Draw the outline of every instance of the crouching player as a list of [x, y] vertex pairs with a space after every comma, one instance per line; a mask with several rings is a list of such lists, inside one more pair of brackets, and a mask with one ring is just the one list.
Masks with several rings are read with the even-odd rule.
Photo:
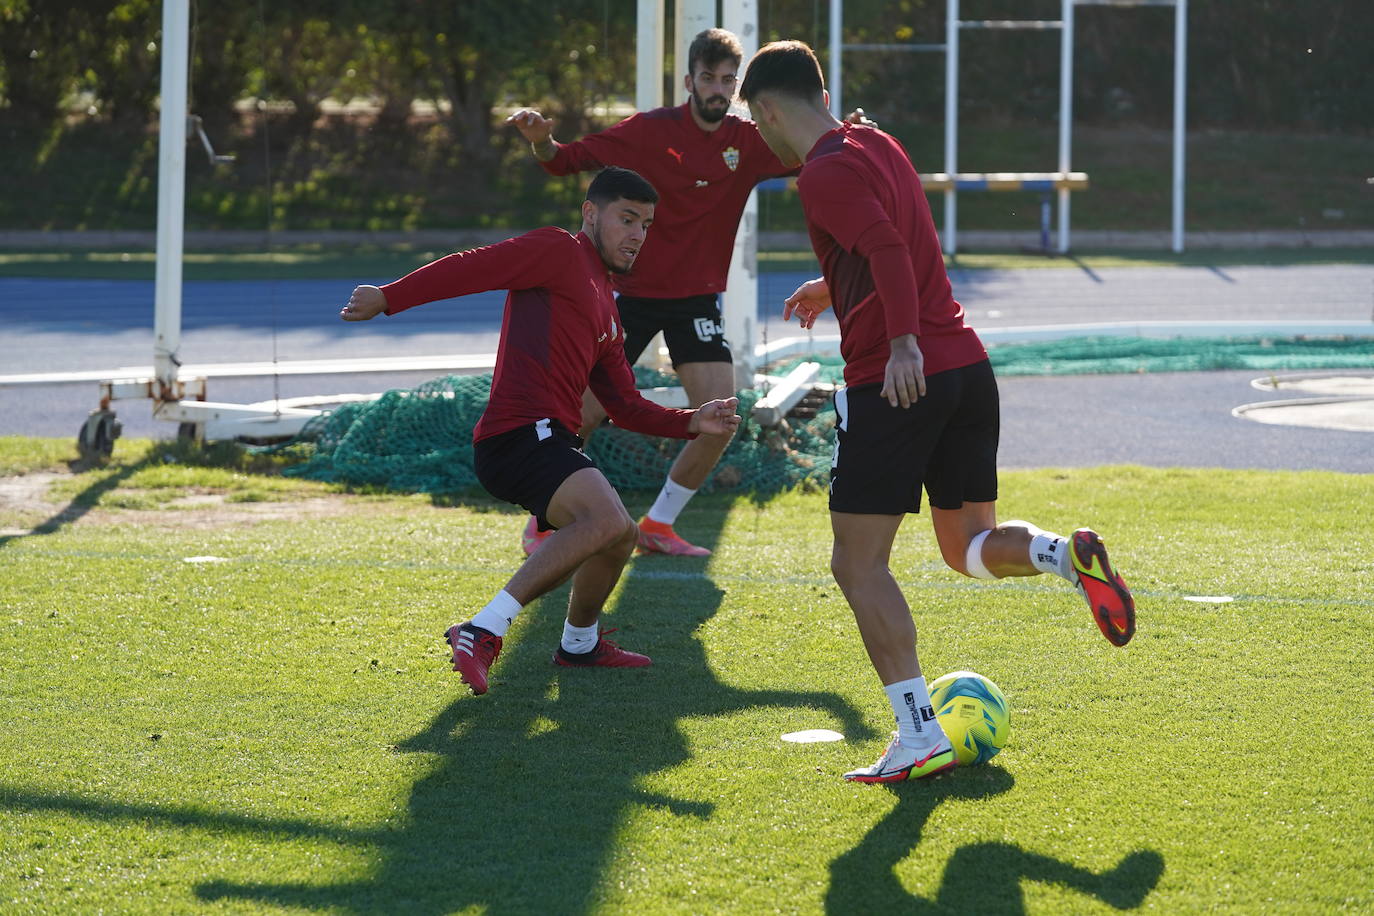
[[553, 662], [566, 666], [643, 667], [651, 658], [619, 647], [599, 634], [598, 617], [636, 544], [637, 526], [604, 476], [582, 451], [578, 429], [584, 391], [589, 387], [617, 425], [646, 434], [688, 439], [700, 434], [729, 436], [739, 424], [736, 398], [710, 400], [694, 411], [668, 409], [646, 400], [636, 391], [612, 290], [611, 275], [630, 271], [653, 219], [658, 194], [645, 178], [628, 169], [606, 168], [592, 180], [582, 207], [582, 228], [577, 235], [549, 226], [503, 242], [442, 258], [388, 285], [357, 287], [340, 314], [345, 321], [362, 321], [433, 301], [494, 289], [509, 289], [489, 403], [474, 430], [474, 462], [478, 480], [496, 498], [522, 506], [553, 533], [473, 619], [447, 629], [455, 669], [476, 694], [486, 693], [490, 669], [501, 651], [503, 637], [522, 608], [572, 577], [565, 631]]

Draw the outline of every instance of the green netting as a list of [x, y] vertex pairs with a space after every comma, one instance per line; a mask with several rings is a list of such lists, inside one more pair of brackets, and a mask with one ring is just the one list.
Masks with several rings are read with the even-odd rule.
[[[1374, 369], [1374, 337], [1290, 338], [1247, 337], [1243, 338], [1158, 338], [1097, 336], [1028, 343], [1012, 343], [988, 346], [990, 361], [1000, 377], [1173, 372], [1236, 369], [1253, 369], [1263, 371], [1288, 371], [1353, 368]], [[807, 359], [821, 363], [820, 380], [842, 384], [843, 361], [837, 356], [796, 357], [774, 370], [783, 374]]]
[[[492, 376], [445, 376], [410, 390], [389, 391], [375, 402], [346, 404], [309, 424], [297, 438], [281, 448], [302, 453], [306, 460], [284, 473], [316, 480], [385, 487], [408, 492], [453, 493], [476, 487], [471, 432], [487, 403]], [[742, 425], [703, 491], [741, 490], [766, 494], [808, 484], [823, 485], [828, 474], [834, 417], [833, 406], [817, 403], [805, 418], [792, 418], [777, 427], [762, 427], [751, 419], [751, 410], [760, 393], [748, 390], [739, 394]], [[617, 489], [658, 489], [683, 443], [679, 440], [643, 436], [607, 425], [590, 438], [586, 451]], [[640, 388], [675, 384], [675, 378], [636, 368]]]
[[[313, 422], [284, 448], [303, 455], [306, 460], [285, 472], [307, 478], [415, 492], [458, 493], [476, 486], [470, 433], [489, 399], [490, 375], [441, 377], [414, 389], [391, 391], [375, 402], [344, 405]], [[1185, 338], [1097, 337], [990, 346], [990, 357], [1000, 376], [1095, 374], [1232, 369], [1275, 371], [1353, 368], [1374, 369], [1374, 338]], [[759, 392], [740, 392], [742, 425], [704, 490], [728, 490], [768, 494], [799, 486], [823, 486], [827, 481], [835, 420], [833, 406], [820, 396], [810, 398], [778, 427], [761, 427], [750, 416]], [[607, 426], [592, 437], [586, 450], [616, 489], [658, 489], [682, 445], [680, 441], [639, 435]], [[838, 357], [811, 357], [822, 364], [821, 381], [841, 382], [842, 364]], [[640, 388], [674, 384], [674, 378], [636, 368]], [[801, 357], [775, 369], [781, 374], [802, 361]]]

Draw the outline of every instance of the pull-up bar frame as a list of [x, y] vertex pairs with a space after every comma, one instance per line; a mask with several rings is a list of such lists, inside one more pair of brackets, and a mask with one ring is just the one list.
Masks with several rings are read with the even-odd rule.
[[[842, 107], [842, 60], [844, 51], [946, 52], [945, 173], [957, 177], [959, 31], [977, 29], [1061, 30], [1061, 84], [1058, 174], [1066, 176], [1071, 173], [1072, 94], [1074, 26], [1074, 10], [1078, 6], [1098, 5], [1120, 7], [1149, 6], [1173, 6], [1175, 10], [1174, 104], [1172, 182], [1172, 250], [1178, 253], [1184, 251], [1184, 227], [1187, 0], [1062, 0], [1062, 15], [1060, 20], [959, 20], [959, 0], [947, 0], [946, 35], [945, 44], [843, 44], [843, 0], [830, 0], [830, 24], [829, 83], [832, 112], [838, 117]], [[1068, 252], [1070, 241], [1070, 194], [1075, 187], [1063, 181], [1058, 188], [1058, 251]], [[957, 252], [957, 187], [952, 184], [944, 190], [945, 213], [944, 246], [947, 253]]]

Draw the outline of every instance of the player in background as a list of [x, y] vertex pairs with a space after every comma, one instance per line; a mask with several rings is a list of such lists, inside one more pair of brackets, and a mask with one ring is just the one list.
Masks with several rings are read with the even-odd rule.
[[1100, 536], [1085, 527], [1064, 538], [1023, 521], [996, 523], [999, 408], [997, 384], [983, 346], [953, 296], [930, 211], [918, 177], [900, 143], [878, 129], [839, 122], [829, 114], [820, 67], [810, 47], [789, 40], [765, 45], [750, 63], [740, 92], [765, 140], [784, 163], [803, 166], [797, 183], [812, 242], [824, 276], [801, 286], [784, 304], [784, 319], [794, 315], [808, 328], [829, 307], [839, 320], [846, 387], [834, 397], [839, 418], [829, 501], [834, 539], [831, 568], [854, 613], [866, 649], [890, 701], [899, 728], [876, 764], [844, 774], [852, 782], [891, 782], [931, 775], [954, 765], [954, 753], [933, 712], [917, 654], [911, 609], [887, 565], [893, 541], [906, 512], [919, 512], [922, 485], [928, 494], [934, 531], [944, 562], [959, 573], [982, 579], [1055, 573], [1084, 594], [1099, 628], [1114, 645], [1125, 645], [1136, 629], [1133, 599], [1122, 578], [1113, 570]]
[[[728, 114], [744, 53], [736, 35], [715, 27], [697, 34], [689, 48], [689, 72], [683, 79], [689, 97], [685, 104], [638, 113], [606, 130], [563, 145], [552, 139], [552, 122], [533, 109], [520, 109], [508, 119], [530, 143], [534, 156], [550, 174], [562, 176], [615, 164], [642, 173], [663, 194], [662, 214], [633, 274], [617, 278], [618, 306], [626, 330], [625, 355], [632, 364], [660, 330], [691, 406], [736, 393], [731, 351], [725, 338], [718, 295], [724, 291], [738, 225], [749, 195], [759, 181], [793, 173], [771, 153], [751, 122]], [[710, 550], [686, 542], [672, 528], [689, 499], [708, 478], [729, 443], [731, 435], [704, 435], [686, 444], [674, 462], [658, 496], [638, 526], [641, 550], [691, 556], [709, 556]], [[585, 398], [581, 434], [588, 438], [607, 415], [593, 397]], [[533, 519], [526, 527], [522, 545], [528, 554], [539, 546]], [[862, 108], [848, 117], [863, 121]]]
[[652, 663], [648, 656], [624, 650], [598, 633], [598, 616], [636, 545], [636, 527], [616, 492], [581, 449], [582, 441], [573, 431], [579, 422], [583, 392], [590, 388], [618, 425], [646, 434], [690, 439], [697, 435], [728, 436], [739, 423], [735, 398], [710, 400], [694, 411], [664, 408], [641, 397], [623, 351], [623, 328], [612, 297], [611, 276], [631, 271], [653, 219], [658, 195], [650, 183], [633, 171], [608, 167], [593, 179], [582, 207], [582, 228], [576, 236], [549, 226], [497, 244], [443, 257], [383, 287], [358, 286], [340, 313], [345, 321], [363, 321], [437, 300], [495, 289], [509, 289], [488, 406], [474, 428], [474, 466], [479, 481], [494, 497], [524, 507], [550, 535], [544, 545], [472, 619], [447, 629], [455, 669], [476, 694], [486, 693], [489, 669], [500, 653], [503, 638], [521, 608], [572, 578], [565, 631], [553, 662], [566, 666], [642, 667]]

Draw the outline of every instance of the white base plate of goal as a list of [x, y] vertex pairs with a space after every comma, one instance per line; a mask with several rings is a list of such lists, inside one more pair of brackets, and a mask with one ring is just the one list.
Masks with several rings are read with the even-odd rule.
[[783, 741], [794, 743], [810, 743], [833, 742], [843, 740], [843, 734], [827, 729], [811, 729], [783, 734], [781, 737]]

